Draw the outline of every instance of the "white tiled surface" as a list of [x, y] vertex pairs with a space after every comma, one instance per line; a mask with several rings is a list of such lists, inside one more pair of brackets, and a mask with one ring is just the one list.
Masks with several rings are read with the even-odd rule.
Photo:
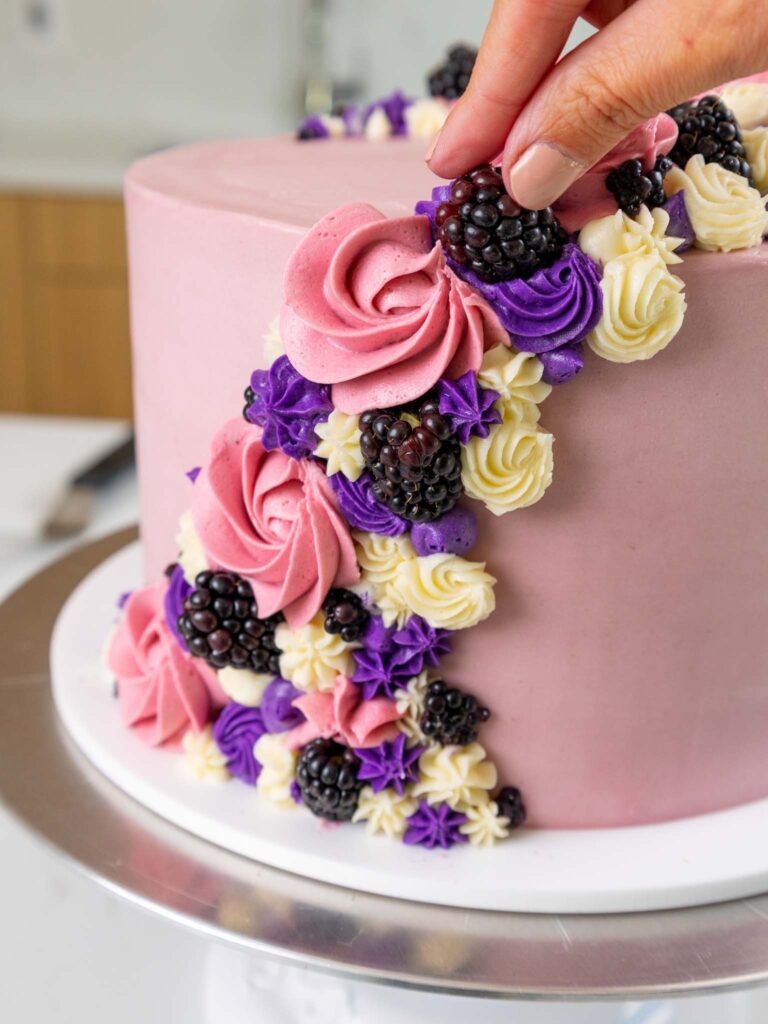
[[[62, 863], [0, 810], [0, 1020], [5, 1024], [213, 1024], [235, 1024], [249, 1019], [264, 1024], [311, 1024], [305, 1012], [289, 1018], [268, 993], [272, 967], [251, 960], [246, 954], [216, 949], [193, 933], [120, 900]], [[643, 1020], [647, 1024], [753, 1024], [768, 1020], [768, 993], [763, 991], [737, 1003], [717, 999], [691, 1005], [684, 1013], [682, 1004], [615, 1007], [615, 1016], [604, 1006], [580, 1007], [509, 1004], [508, 1015], [497, 1016], [502, 1004], [484, 1003], [468, 1014], [472, 1019], [527, 1024], [572, 1024], [590, 1021], [626, 1022]], [[369, 1024], [397, 1018], [399, 1024], [434, 1020], [429, 1006], [434, 997], [414, 997], [410, 1012], [403, 1004], [392, 1005], [393, 991], [375, 988], [372, 995], [350, 994], [341, 1000], [354, 1015], [334, 1024], [346, 1024], [347, 1019]], [[129, 475], [118, 481], [99, 501], [95, 521], [82, 541], [134, 523], [138, 509], [135, 480]], [[27, 576], [65, 552], [74, 542], [26, 543], [0, 562], [0, 600]], [[447, 1024], [452, 1015], [440, 999], [433, 1009]], [[242, 1008], [239, 993], [253, 1000], [254, 1015]], [[457, 1018], [466, 1021], [468, 1008], [462, 999]], [[365, 1014], [359, 1017], [353, 1007], [365, 1005]], [[310, 978], [308, 992], [317, 987]], [[210, 1012], [205, 1015], [206, 993]]]

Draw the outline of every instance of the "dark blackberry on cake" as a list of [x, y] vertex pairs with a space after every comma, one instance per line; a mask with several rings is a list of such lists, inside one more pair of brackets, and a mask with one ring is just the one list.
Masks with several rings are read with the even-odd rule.
[[424, 708], [420, 723], [421, 730], [426, 737], [442, 745], [467, 745], [477, 740], [479, 725], [489, 719], [490, 713], [488, 709], [479, 706], [475, 697], [447, 684], [440, 679], [429, 684], [425, 695]]
[[256, 396], [253, 389], [249, 384], [244, 391], [244, 397], [245, 403], [242, 412], [243, 417], [248, 423], [252, 422], [249, 416], [249, 410], [256, 400]]
[[551, 265], [561, 254], [566, 237], [551, 209], [529, 210], [520, 206], [507, 192], [499, 169], [488, 165], [481, 165], [452, 183], [449, 200], [440, 204], [435, 212], [439, 239], [449, 257], [488, 284], [520, 277], [528, 277], [538, 269]]
[[228, 667], [247, 669], [262, 674], [278, 675], [280, 651], [275, 642], [275, 629], [283, 619], [281, 612], [265, 619], [259, 617], [257, 604], [250, 584], [234, 573], [205, 571], [196, 575], [194, 588], [184, 601], [183, 611], [178, 620], [178, 628], [191, 655], [205, 659], [210, 666], [216, 669]]
[[360, 639], [370, 620], [370, 613], [359, 596], [353, 592], [342, 588], [335, 588], [330, 591], [323, 604], [322, 608], [325, 616], [324, 625], [325, 631], [333, 635], [340, 635], [345, 642], [351, 643]]
[[503, 787], [495, 798], [500, 815], [508, 819], [510, 829], [520, 828], [525, 822], [527, 814], [520, 790], [512, 786]]
[[386, 410], [371, 410], [360, 416], [360, 447], [374, 481], [372, 486], [373, 494], [396, 514], [412, 522], [433, 522], [454, 507], [462, 493], [460, 442], [452, 433], [447, 419], [440, 414], [437, 401], [430, 397], [423, 401], [415, 414]]
[[350, 821], [357, 807], [360, 793], [364, 783], [358, 779], [360, 761], [351, 749], [343, 746], [330, 739], [317, 738], [301, 749], [296, 766], [296, 780], [304, 803], [316, 816], [332, 821]]
[[428, 86], [430, 94], [435, 97], [441, 97], [451, 100], [461, 97], [467, 89], [477, 56], [477, 49], [461, 44], [453, 47], [448, 51], [446, 60], [429, 74], [428, 81]]
[[663, 182], [666, 175], [673, 165], [673, 161], [666, 156], [659, 156], [652, 170], [644, 171], [640, 160], [627, 160], [618, 167], [609, 172], [606, 178], [606, 187], [614, 196], [619, 207], [630, 216], [636, 216], [643, 204], [650, 209], [663, 205], [666, 200]]
[[728, 170], [741, 175], [751, 180], [752, 174], [735, 115], [719, 96], [709, 95], [695, 101], [688, 101], [667, 111], [678, 125], [679, 133], [674, 147], [669, 155], [673, 162], [684, 168], [691, 156], [701, 154], [707, 163], [717, 162]]

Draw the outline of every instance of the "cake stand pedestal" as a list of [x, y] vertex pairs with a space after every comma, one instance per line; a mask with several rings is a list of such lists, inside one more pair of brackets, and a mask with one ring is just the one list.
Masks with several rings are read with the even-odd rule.
[[[3, 662], [0, 671], [0, 798], [13, 814], [57, 853], [111, 891], [211, 938], [224, 939], [242, 953], [212, 949], [207, 980], [210, 1020], [215, 1023], [227, 989], [234, 996], [244, 987], [259, 1007], [260, 1020], [291, 1024], [301, 1000], [325, 990], [316, 1012], [322, 1014], [342, 992], [357, 991], [357, 1004], [333, 1012], [334, 1024], [360, 1019], [386, 1024], [391, 1007], [400, 1024], [412, 1019], [401, 1001], [424, 999], [424, 992], [449, 996], [542, 1000], [652, 1000], [647, 1006], [598, 1006], [586, 1021], [664, 1024], [684, 1020], [685, 1003], [657, 1003], [665, 996], [725, 992], [768, 981], [768, 895], [692, 909], [636, 914], [578, 915], [516, 914], [433, 906], [355, 892], [269, 868], [212, 845], [168, 823], [122, 793], [80, 754], [57, 716], [50, 693], [48, 649], [57, 612], [71, 591], [95, 566], [134, 538], [134, 531], [124, 531], [76, 551], [26, 583], [0, 607]], [[557, 1008], [522, 1005], [494, 1017], [497, 1007], [490, 1002], [483, 1011], [483, 1019], [581, 1024], [578, 1007], [556, 1016]], [[465, 1000], [452, 999], [439, 1009], [446, 1021], [472, 1011]], [[259, 984], [242, 952], [265, 954], [275, 965], [259, 969]], [[731, 993], [729, 1011], [715, 1019], [741, 1024], [739, 998]], [[265, 992], [271, 976], [274, 998], [283, 993], [295, 1006], [270, 1005]], [[393, 993], [364, 985], [371, 981], [395, 986]], [[339, 978], [355, 981], [352, 987], [336, 984]], [[230, 1024], [238, 1022], [234, 1009], [227, 1018]], [[695, 1024], [708, 1018], [700, 1011]]]

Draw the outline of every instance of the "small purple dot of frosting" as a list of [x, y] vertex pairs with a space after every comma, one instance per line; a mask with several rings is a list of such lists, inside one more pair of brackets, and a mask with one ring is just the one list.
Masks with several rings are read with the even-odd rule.
[[434, 522], [413, 524], [410, 536], [416, 555], [423, 556], [444, 552], [463, 556], [476, 544], [478, 533], [478, 526], [475, 512], [465, 507], [457, 506]]

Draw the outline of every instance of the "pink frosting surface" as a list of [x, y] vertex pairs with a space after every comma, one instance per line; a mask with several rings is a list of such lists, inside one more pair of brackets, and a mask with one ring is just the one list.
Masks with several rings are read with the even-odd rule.
[[307, 720], [289, 732], [287, 738], [289, 748], [295, 750], [317, 737], [336, 738], [348, 746], [359, 748], [375, 747], [386, 740], [394, 740], [399, 732], [395, 723], [402, 717], [391, 700], [383, 697], [363, 700], [361, 687], [352, 682], [348, 677], [339, 674], [333, 691], [308, 693], [294, 700], [293, 704], [303, 712]]
[[484, 349], [510, 340], [488, 303], [448, 269], [441, 246], [433, 246], [428, 218], [417, 216], [389, 219], [365, 203], [349, 204], [323, 218], [306, 236], [291, 259], [286, 272], [281, 327], [287, 354], [298, 370], [312, 381], [333, 385], [333, 404], [349, 414], [404, 403], [425, 394], [443, 374], [454, 379], [480, 366]]
[[639, 159], [646, 170], [652, 168], [658, 156], [667, 154], [673, 148], [678, 132], [675, 122], [668, 114], [662, 113], [637, 127], [565, 192], [563, 196], [554, 204], [553, 209], [564, 228], [570, 232], [577, 231], [592, 219], [616, 212], [617, 203], [606, 187], [605, 178], [609, 171], [630, 159]]
[[195, 482], [192, 498], [192, 518], [210, 566], [236, 572], [251, 583], [262, 618], [282, 611], [291, 628], [303, 625], [315, 615], [332, 585], [347, 586], [356, 582], [359, 576], [352, 539], [338, 510], [332, 488], [320, 466], [308, 460], [295, 461], [279, 450], [266, 451], [261, 442], [259, 430], [239, 418], [228, 421], [213, 438], [210, 459]]
[[144, 742], [153, 745], [178, 742], [189, 727], [199, 732], [208, 721], [212, 705], [219, 703], [222, 695], [214, 672], [200, 659], [195, 659], [182, 650], [166, 623], [163, 602], [165, 588], [162, 583], [135, 590], [128, 600], [109, 649], [108, 666], [116, 677], [123, 718], [127, 725], [133, 727]]

